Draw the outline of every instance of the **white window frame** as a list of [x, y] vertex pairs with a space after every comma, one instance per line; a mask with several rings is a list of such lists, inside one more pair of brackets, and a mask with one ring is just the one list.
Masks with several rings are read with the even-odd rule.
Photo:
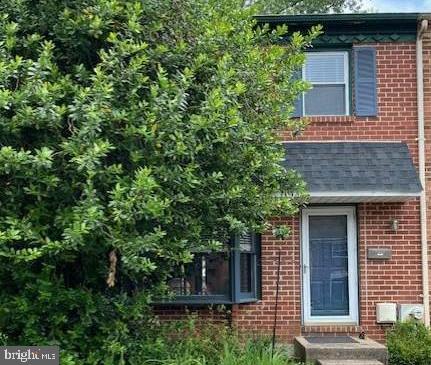
[[[338, 54], [343, 55], [344, 63], [344, 82], [333, 82], [329, 83], [317, 82], [309, 83], [315, 85], [345, 85], [345, 115], [350, 115], [350, 84], [349, 82], [350, 78], [349, 59], [349, 55], [348, 51], [333, 51], [321, 52], [315, 51], [317, 52], [306, 52], [307, 59], [311, 55], [331, 55]], [[302, 108], [304, 116], [330, 116], [334, 114], [306, 114], [305, 103], [305, 91], [302, 98]], [[305, 74], [305, 64], [302, 68], [302, 79], [306, 81]]]
[[[301, 238], [302, 242], [301, 246], [302, 278], [302, 308], [304, 325], [342, 324], [357, 325], [359, 318], [358, 290], [357, 229], [355, 207], [349, 206], [339, 206], [335, 207], [320, 207], [304, 208], [302, 211], [302, 223], [301, 221], [302, 233]], [[348, 273], [349, 307], [349, 315], [341, 316], [311, 316], [311, 292], [310, 269], [309, 244], [309, 217], [315, 215], [347, 215], [347, 234], [348, 256]]]

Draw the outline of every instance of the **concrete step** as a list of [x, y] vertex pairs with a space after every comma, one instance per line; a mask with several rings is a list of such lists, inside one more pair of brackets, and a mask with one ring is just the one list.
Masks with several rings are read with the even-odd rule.
[[377, 360], [317, 360], [317, 364], [320, 365], [384, 365], [383, 363]]
[[[361, 361], [365, 360], [372, 361], [378, 361], [383, 364], [387, 364], [387, 350], [385, 346], [377, 342], [370, 339], [362, 340], [356, 337], [345, 336], [333, 337], [301, 337], [295, 337], [294, 348], [296, 357], [305, 362], [311, 362], [316, 363], [317, 360], [340, 361], [337, 365], [347, 365], [346, 361]], [[359, 365], [363, 363], [358, 362], [352, 364]], [[365, 365], [374, 365], [373, 363], [369, 364]]]

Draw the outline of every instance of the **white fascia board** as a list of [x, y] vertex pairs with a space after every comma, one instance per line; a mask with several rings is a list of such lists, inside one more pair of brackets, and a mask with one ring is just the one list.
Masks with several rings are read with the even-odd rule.
[[414, 199], [420, 196], [420, 192], [415, 193], [393, 192], [365, 191], [362, 192], [355, 191], [351, 192], [310, 192], [310, 202], [312, 203], [316, 202], [320, 203], [329, 202], [327, 203], [338, 202], [398, 202], [402, 202]]

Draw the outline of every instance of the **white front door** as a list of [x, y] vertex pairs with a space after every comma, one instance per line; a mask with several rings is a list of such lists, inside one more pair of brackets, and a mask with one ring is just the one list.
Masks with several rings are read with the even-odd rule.
[[304, 324], [328, 324], [335, 323], [358, 324], [358, 288], [357, 265], [357, 248], [355, 207], [316, 207], [302, 210], [302, 264], [303, 286], [303, 316]]

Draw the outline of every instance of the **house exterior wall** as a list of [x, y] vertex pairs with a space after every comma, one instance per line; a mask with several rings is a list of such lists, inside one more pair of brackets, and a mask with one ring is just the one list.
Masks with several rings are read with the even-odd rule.
[[[373, 339], [382, 340], [389, 325], [380, 325], [376, 323], [375, 304], [382, 302], [409, 303], [421, 303], [422, 283], [421, 270], [419, 209], [417, 200], [405, 203], [363, 203], [357, 205], [359, 286], [359, 307], [360, 321], [358, 326], [342, 325], [303, 326], [301, 319], [301, 270], [299, 217], [278, 219], [274, 223], [286, 224], [292, 227], [292, 235], [286, 240], [278, 240], [268, 232], [264, 234], [262, 242], [262, 299], [259, 303], [234, 305], [232, 312], [232, 323], [242, 331], [271, 334], [273, 329], [277, 270], [277, 261], [278, 249], [281, 253], [280, 282], [277, 322], [277, 338], [284, 341], [292, 341], [294, 337], [303, 334], [321, 335], [326, 334], [357, 334], [363, 331]], [[390, 260], [374, 261], [366, 258], [366, 252], [369, 247], [392, 248], [392, 256]], [[401, 224], [396, 234], [392, 232], [389, 222], [393, 218], [398, 219]]]
[[[407, 43], [385, 43], [360, 45], [376, 47], [378, 111], [378, 117], [339, 116], [325, 117], [310, 117], [310, 122], [303, 135], [295, 140], [309, 140], [313, 141], [332, 140], [378, 140], [405, 141], [408, 145], [414, 162], [417, 166], [417, 113], [416, 90], [416, 54], [414, 41]], [[281, 132], [281, 138], [287, 141], [292, 139], [288, 132]]]
[[[381, 302], [412, 303], [421, 303], [422, 287], [419, 198], [405, 203], [365, 203], [357, 205], [358, 238], [359, 306], [359, 326], [328, 325], [320, 326], [301, 326], [301, 275], [299, 217], [290, 221], [294, 232], [291, 238], [279, 245], [269, 233], [265, 234], [262, 241], [263, 294], [261, 303], [235, 306], [232, 315], [234, 323], [243, 330], [271, 332], [273, 326], [275, 271], [275, 257], [278, 247], [282, 249], [282, 274], [277, 332], [281, 339], [290, 341], [296, 336], [302, 334], [319, 334], [358, 333], [362, 330], [373, 339], [384, 340], [387, 325], [376, 324], [375, 304]], [[414, 42], [404, 43], [383, 43], [366, 45], [376, 47], [378, 110], [378, 117], [361, 118], [353, 116], [319, 117], [311, 117], [309, 125], [302, 136], [296, 139], [307, 141], [338, 141], [342, 140], [379, 141], [402, 141], [407, 143], [414, 163], [417, 167], [418, 160], [417, 137], [416, 56], [416, 46]], [[374, 261], [366, 258], [367, 247], [391, 247], [393, 255], [389, 261]], [[392, 233], [389, 223], [391, 219], [398, 219], [401, 227], [396, 234]], [[281, 133], [282, 140], [291, 141], [289, 132]], [[431, 104], [431, 83], [429, 99]]]
[[[277, 240], [269, 231], [262, 235], [262, 298], [258, 303], [233, 305], [226, 319], [241, 331], [271, 334], [273, 329], [277, 270], [278, 249], [281, 253], [280, 282], [277, 323], [277, 338], [286, 341], [292, 341], [294, 337], [303, 334], [353, 334], [363, 331], [373, 339], [384, 340], [387, 326], [376, 324], [375, 304], [381, 302], [410, 303], [421, 303], [422, 286], [419, 199], [415, 199], [405, 203], [363, 203], [356, 205], [358, 231], [359, 314], [359, 326], [344, 325], [303, 326], [301, 318], [301, 267], [300, 216], [275, 218], [273, 222], [290, 225], [293, 233], [287, 240]], [[414, 42], [367, 44], [376, 48], [377, 54], [378, 117], [369, 117], [361, 118], [353, 116], [315, 117], [310, 118], [310, 124], [302, 135], [295, 140], [307, 141], [334, 141], [347, 140], [370, 141], [402, 141], [407, 143], [414, 163], [417, 167], [418, 158], [417, 139], [416, 54]], [[427, 61], [429, 66], [426, 74], [427, 82], [426, 90], [428, 119], [427, 132], [431, 140], [431, 36], [427, 40]], [[392, 258], [386, 261], [373, 261], [366, 258], [366, 250], [370, 247], [390, 247], [392, 251]], [[396, 233], [392, 232], [389, 223], [391, 219], [399, 219], [399, 229]], [[284, 141], [292, 140], [289, 132], [282, 132], [279, 137]], [[431, 166], [427, 166], [427, 178], [431, 180]], [[428, 145], [428, 161], [431, 161], [431, 147]]]

